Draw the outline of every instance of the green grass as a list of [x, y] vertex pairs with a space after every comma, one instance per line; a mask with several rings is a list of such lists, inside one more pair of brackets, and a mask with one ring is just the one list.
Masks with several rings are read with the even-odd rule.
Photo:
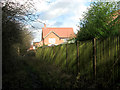
[[[27, 88], [31, 89], [38, 88], [68, 88], [72, 87], [73, 81], [75, 81], [74, 77], [71, 75], [61, 70], [61, 68], [60, 68], [55, 65], [50, 63], [43, 60], [37, 59], [36, 57], [32, 56], [26, 56], [28, 57], [24, 57], [20, 58], [20, 57], [10, 61], [13, 61], [11, 62], [4, 62], [3, 65], [5, 69], [5, 64], [8, 63], [7, 66], [7, 67], [9, 66], [9, 68], [6, 68], [7, 73], [4, 73], [3, 76], [3, 89], [16, 88], [22, 89], [23, 88]], [[13, 64], [11, 66], [13, 67], [10, 67], [9, 64]]]
[[43, 87], [54, 88], [65, 88], [66, 87], [67, 88], [71, 86], [71, 83], [72, 79], [71, 81], [72, 77], [71, 79], [72, 76], [68, 74], [63, 71], [58, 67], [55, 65], [51, 64], [48, 62], [46, 63], [45, 61], [41, 61], [41, 60], [36, 59], [34, 60], [29, 60], [25, 61], [32, 67], [33, 67], [33, 68], [38, 74], [40, 78], [41, 82], [43, 82], [43, 86], [42, 84]]

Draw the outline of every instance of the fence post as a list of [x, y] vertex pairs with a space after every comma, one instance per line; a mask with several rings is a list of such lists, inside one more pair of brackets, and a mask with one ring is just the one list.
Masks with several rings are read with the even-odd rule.
[[79, 74], [79, 41], [77, 41], [77, 71]]
[[53, 58], [54, 60], [55, 54], [55, 46], [52, 47], [53, 55], [52, 59], [54, 62]]
[[[118, 60], [120, 60], [120, 55], [119, 57], [120, 53], [120, 35], [118, 35], [118, 40], [119, 38], [118, 43]], [[118, 76], [120, 76], [120, 71], [118, 67]], [[118, 63], [118, 65], [119, 65], [119, 64]]]
[[67, 51], [68, 47], [67, 49], [68, 46], [68, 42], [66, 45], [66, 67], [68, 71], [68, 49]]
[[96, 38], [94, 38], [93, 41], [93, 74], [95, 80], [96, 78]]
[[18, 45], [17, 53], [18, 51], [18, 56], [20, 56], [20, 49]]
[[104, 38], [103, 40], [103, 47], [102, 52], [103, 50], [103, 55], [102, 55], [104, 58], [104, 50], [105, 52], [104, 48], [104, 44], [105, 46], [104, 42]]
[[[118, 54], [119, 46], [119, 36], [117, 36], [117, 54]], [[118, 55], [118, 56], [119, 56], [120, 55]]]
[[111, 59], [111, 36], [109, 39], [109, 59]]
[[100, 41], [100, 45], [99, 43], [100, 48], [99, 46], [100, 54], [99, 60], [101, 60], [101, 55], [102, 57], [101, 52], [102, 54], [101, 45], [101, 39]]
[[[119, 47], [118, 49], [119, 43], [119, 38], [117, 34], [117, 59], [119, 60]], [[119, 62], [117, 64], [117, 79], [119, 76]]]

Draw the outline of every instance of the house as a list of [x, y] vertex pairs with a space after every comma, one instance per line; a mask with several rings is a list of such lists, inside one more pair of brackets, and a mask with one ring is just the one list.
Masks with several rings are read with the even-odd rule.
[[39, 42], [33, 42], [33, 46], [32, 44], [31, 47], [26, 51], [35, 50], [38, 46]]
[[38, 47], [39, 47], [39, 42], [33, 42], [33, 45], [34, 49]]
[[120, 9], [116, 11], [112, 14], [111, 18], [113, 19], [109, 22], [110, 27], [113, 28], [111, 27], [116, 26], [118, 27], [114, 30], [116, 30], [115, 33], [117, 31], [120, 35]]
[[67, 42], [67, 40], [68, 40], [75, 37], [75, 35], [73, 29], [74, 28], [56, 28], [46, 27], [46, 24], [44, 24], [44, 27], [42, 29], [42, 41], [39, 42], [39, 44], [40, 46], [45, 45], [51, 46], [52, 45], [57, 45]]
[[114, 14], [112, 14], [111, 18], [112, 16], [112, 20], [113, 22], [116, 18], [118, 23], [120, 22], [120, 9], [116, 11], [115, 10]]
[[31, 47], [26, 51], [34, 50], [35, 49], [33, 45], [31, 45]]

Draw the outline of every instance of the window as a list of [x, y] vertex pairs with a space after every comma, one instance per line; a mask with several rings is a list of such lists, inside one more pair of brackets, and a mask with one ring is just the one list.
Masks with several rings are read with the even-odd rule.
[[49, 43], [54, 44], [55, 44], [55, 38], [49, 38]]
[[70, 39], [66, 38], [63, 38], [65, 39], [61, 39], [65, 42], [68, 42], [66, 41]]
[[67, 39], [63, 39], [65, 43], [66, 41], [67, 43]]

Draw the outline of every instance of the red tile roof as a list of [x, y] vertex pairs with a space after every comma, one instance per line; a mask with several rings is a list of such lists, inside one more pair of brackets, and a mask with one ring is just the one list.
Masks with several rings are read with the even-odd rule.
[[63, 38], [74, 37], [75, 35], [73, 31], [73, 28], [52, 28], [44, 27], [43, 29], [42, 27], [43, 33], [43, 38], [52, 31], [57, 34], [60, 38]]
[[38, 44], [40, 43], [38, 42], [33, 42], [33, 46], [37, 45]]
[[117, 18], [118, 16], [119, 14], [120, 16], [120, 9], [114, 12], [116, 13], [112, 14], [115, 15], [111, 17], [113, 17], [113, 20]]

